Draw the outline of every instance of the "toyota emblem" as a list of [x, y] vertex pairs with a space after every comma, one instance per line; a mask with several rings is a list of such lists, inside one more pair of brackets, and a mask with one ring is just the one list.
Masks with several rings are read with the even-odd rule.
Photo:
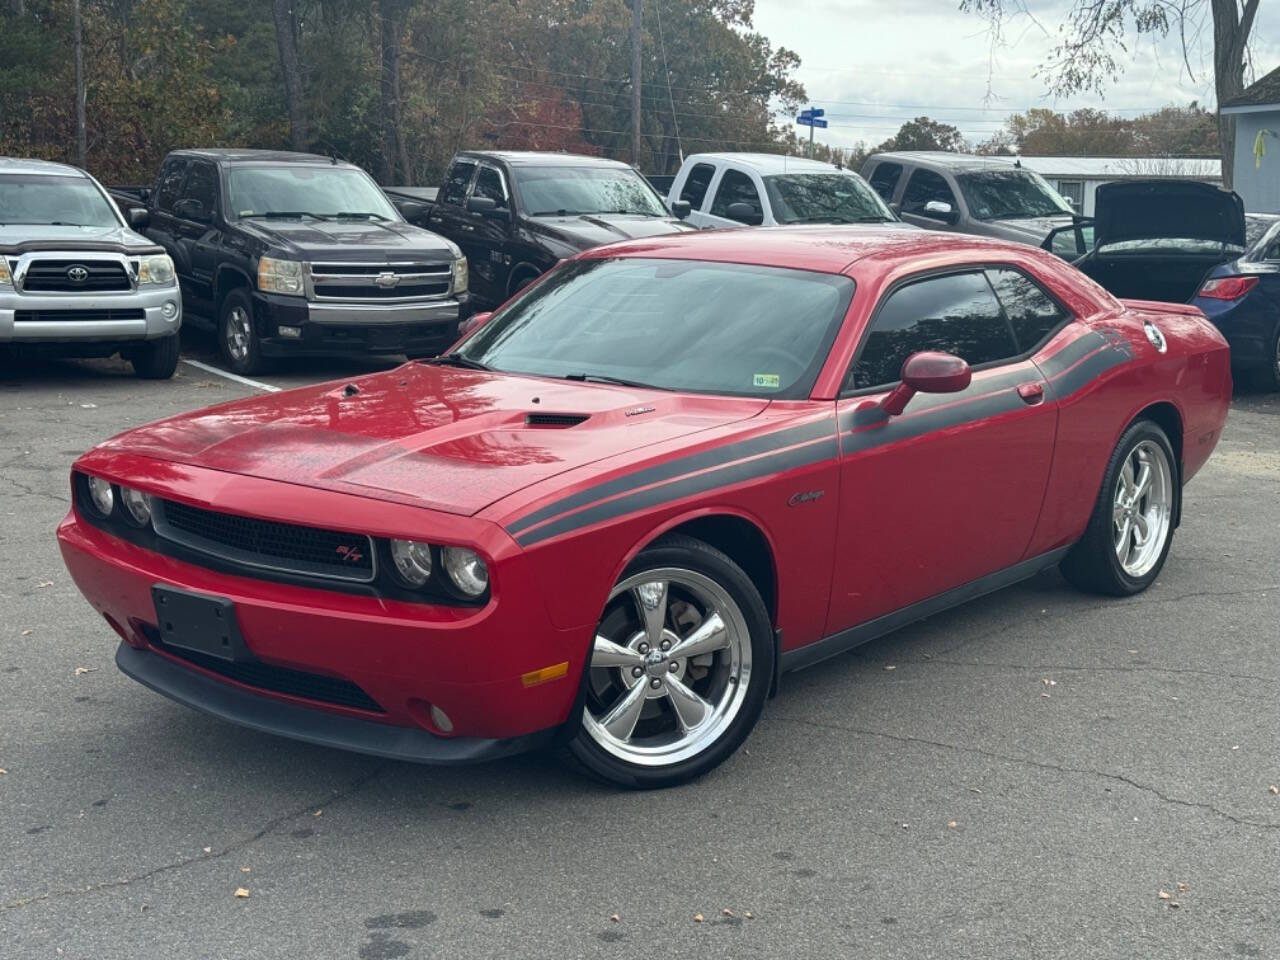
[[398, 285], [400, 278], [396, 273], [389, 271], [378, 273], [374, 278], [374, 282], [376, 286], [386, 289], [392, 288]]
[[66, 274], [67, 278], [74, 284], [84, 284], [89, 278], [89, 270], [85, 266], [76, 264], [67, 269]]

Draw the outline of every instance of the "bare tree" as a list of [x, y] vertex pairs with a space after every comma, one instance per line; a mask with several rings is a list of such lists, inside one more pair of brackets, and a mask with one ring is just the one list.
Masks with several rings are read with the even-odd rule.
[[8, 0], [8, 6], [11, 13], [15, 16], [22, 16], [25, 12], [25, 7], [24, 0]]
[[[1207, 14], [1212, 20], [1214, 48], [1213, 58], [1216, 99], [1220, 105], [1243, 91], [1248, 44], [1255, 22], [1260, 0], [1073, 0], [1062, 25], [1063, 38], [1039, 71], [1054, 94], [1067, 95], [1090, 89], [1099, 93], [1124, 70], [1120, 58], [1130, 52], [1125, 39], [1131, 34], [1164, 37], [1176, 31], [1188, 71], [1194, 73], [1191, 68], [1191, 49]], [[960, 9], [985, 16], [991, 26], [993, 42], [999, 42], [1004, 23], [1014, 17], [1036, 18], [1030, 0], [960, 0]], [[1218, 122], [1224, 186], [1232, 187], [1235, 137], [1234, 118], [1218, 112]]]
[[296, 4], [298, 0], [273, 0], [273, 8], [276, 38], [285, 93], [286, 107], [290, 129], [290, 143], [294, 150], [305, 150], [309, 144], [309, 127], [304, 99], [303, 84], [298, 52], [299, 27]]
[[83, 34], [81, 0], [73, 0], [73, 43], [76, 151], [76, 164], [83, 169], [87, 164], [86, 84], [84, 75]]
[[380, 0], [381, 39], [381, 96], [383, 112], [383, 141], [382, 180], [384, 184], [407, 183], [412, 178], [402, 126], [401, 43], [407, 5], [405, 0]]

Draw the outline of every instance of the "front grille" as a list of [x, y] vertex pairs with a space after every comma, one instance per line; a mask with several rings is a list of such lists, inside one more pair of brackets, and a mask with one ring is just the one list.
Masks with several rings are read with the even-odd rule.
[[[122, 262], [113, 261], [53, 259], [33, 261], [29, 266], [21, 285], [24, 292], [118, 292], [132, 290], [132, 283]], [[82, 280], [73, 280], [69, 274], [78, 267], [85, 274]]]
[[185, 547], [238, 565], [285, 573], [363, 583], [372, 582], [376, 575], [374, 546], [370, 536], [257, 519], [203, 509], [168, 500], [157, 500], [153, 510], [155, 530], [160, 536]]
[[372, 264], [315, 263], [310, 266], [311, 284], [316, 300], [366, 301], [396, 301], [441, 299], [450, 293], [452, 278], [452, 263], [446, 263]]
[[379, 713], [385, 713], [384, 709], [359, 686], [347, 680], [271, 665], [258, 660], [244, 661], [229, 661], [169, 645], [160, 640], [158, 631], [147, 629], [145, 633], [152, 645], [168, 654], [243, 685], [267, 691], [323, 703]]
[[31, 322], [91, 322], [141, 320], [145, 320], [145, 312], [140, 309], [51, 309], [47, 310], [18, 310], [13, 314], [16, 323]]

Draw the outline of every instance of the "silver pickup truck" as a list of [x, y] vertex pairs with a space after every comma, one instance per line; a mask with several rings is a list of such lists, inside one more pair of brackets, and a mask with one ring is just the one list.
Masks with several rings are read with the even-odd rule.
[[102, 187], [83, 170], [62, 164], [0, 157], [0, 354], [31, 350], [58, 356], [103, 357], [119, 353], [143, 379], [164, 379], [173, 376], [178, 360], [178, 332], [182, 318], [181, 299], [172, 261], [162, 249], [133, 230], [145, 226], [146, 211], [133, 213], [128, 223]]

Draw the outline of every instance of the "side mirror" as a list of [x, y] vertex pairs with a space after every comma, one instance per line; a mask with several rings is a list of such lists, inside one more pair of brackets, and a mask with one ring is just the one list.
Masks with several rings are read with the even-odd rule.
[[954, 393], [965, 389], [971, 384], [971, 369], [965, 360], [952, 354], [934, 351], [926, 351], [913, 354], [904, 362], [901, 373], [901, 382], [881, 401], [880, 406], [887, 416], [896, 416], [903, 412], [911, 398], [917, 393]]
[[508, 208], [499, 206], [497, 202], [491, 198], [481, 197], [472, 197], [467, 201], [466, 208], [468, 212], [474, 213], [484, 216], [505, 219], [509, 217]]
[[485, 324], [493, 315], [492, 311], [473, 314], [473, 315], [459, 324], [459, 339], [469, 335], [474, 331]]
[[141, 201], [145, 202], [149, 201], [152, 192], [150, 187], [141, 187], [137, 193], [138, 196]]
[[928, 217], [950, 223], [954, 223], [958, 217], [956, 212], [951, 203], [942, 201], [928, 201], [924, 207], [923, 214]]
[[730, 219], [749, 225], [760, 225], [763, 221], [763, 213], [752, 204], [739, 201], [729, 205], [726, 211], [726, 216]]
[[188, 198], [179, 201], [173, 206], [173, 214], [180, 219], [201, 223], [209, 223], [213, 219], [211, 211], [207, 211], [201, 201], [192, 198]]
[[127, 217], [130, 228], [137, 230], [142, 230], [149, 226], [150, 221], [149, 210], [142, 208], [132, 208], [128, 210]]
[[426, 215], [428, 209], [427, 205], [417, 201], [407, 200], [397, 200], [394, 204], [405, 220], [412, 223]]
[[681, 200], [677, 200], [670, 203], [670, 208], [672, 215], [679, 219], [684, 220], [690, 215], [692, 207], [689, 201]]

